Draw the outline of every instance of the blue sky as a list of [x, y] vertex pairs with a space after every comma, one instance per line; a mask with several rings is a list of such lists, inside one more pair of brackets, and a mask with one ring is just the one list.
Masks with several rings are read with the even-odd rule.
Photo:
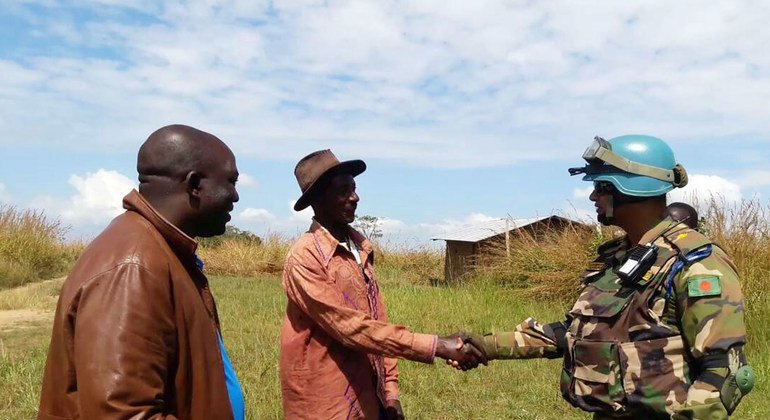
[[764, 201], [770, 192], [770, 121], [766, 105], [770, 103], [769, 4], [757, 1], [675, 2], [478, 1], [164, 1], [83, 0], [74, 2], [0, 1], [0, 202], [23, 208], [38, 208], [72, 226], [71, 236], [87, 238], [100, 230], [120, 209], [120, 199], [135, 183], [135, 154], [150, 132], [169, 123], [185, 123], [218, 135], [235, 151], [243, 178], [233, 224], [259, 233], [274, 232], [294, 234], [306, 228], [309, 215], [289, 209], [299, 192], [292, 171], [297, 160], [311, 151], [330, 147], [341, 159], [364, 158], [370, 169], [359, 178], [360, 213], [383, 217], [385, 233], [397, 241], [421, 241], [466, 223], [497, 217], [528, 217], [557, 213], [580, 218], [592, 213], [585, 184], [567, 175], [566, 167], [580, 165], [580, 155], [594, 135], [651, 134], [667, 140], [693, 179], [686, 199], [717, 194], [729, 202], [756, 197]]

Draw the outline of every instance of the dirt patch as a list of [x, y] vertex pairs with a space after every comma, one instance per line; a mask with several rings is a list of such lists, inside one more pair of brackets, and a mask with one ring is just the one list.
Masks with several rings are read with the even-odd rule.
[[24, 328], [28, 328], [37, 326], [41, 324], [48, 323], [53, 319], [53, 313], [39, 310], [27, 309], [21, 309], [17, 310], [10, 310], [0, 311], [0, 333], [2, 333]]

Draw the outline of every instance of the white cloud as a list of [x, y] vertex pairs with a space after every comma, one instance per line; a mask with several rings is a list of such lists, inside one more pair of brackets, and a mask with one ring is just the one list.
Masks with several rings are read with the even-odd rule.
[[279, 232], [291, 235], [298, 234], [305, 231], [310, 225], [313, 214], [312, 208], [309, 207], [300, 212], [295, 212], [293, 209], [294, 201], [287, 202], [286, 213], [280, 214], [275, 214], [265, 209], [255, 208], [247, 208], [238, 213], [236, 222], [239, 228], [244, 228], [261, 235], [265, 235], [275, 232]]
[[254, 208], [246, 208], [238, 214], [239, 219], [248, 222], [268, 222], [276, 219], [276, 216], [271, 213], [266, 209]]
[[593, 185], [589, 185], [589, 186], [582, 188], [575, 188], [573, 191], [573, 198], [577, 200], [587, 200], [589, 196], [593, 191], [594, 190]]
[[296, 203], [296, 199], [289, 202], [289, 209], [290, 215], [288, 221], [293, 224], [304, 224], [308, 226], [310, 223], [314, 214], [312, 207], [308, 206], [308, 207], [298, 212], [293, 210]]
[[[74, 225], [94, 225], [103, 224], [124, 211], [122, 207], [122, 199], [131, 189], [136, 188], [136, 183], [124, 175], [112, 170], [99, 169], [96, 173], [88, 173], [84, 176], [71, 175], [68, 182], [78, 192], [69, 199], [67, 205], [59, 205], [58, 212], [63, 220]], [[44, 206], [50, 208], [51, 203]]]
[[247, 174], [240, 173], [242, 174], [239, 174], [237, 186], [240, 188], [240, 187], [249, 188], [256, 188], [258, 184], [254, 178]]
[[384, 217], [378, 219], [379, 226], [384, 235], [389, 235], [402, 233], [409, 228], [406, 223], [400, 220]]
[[462, 227], [499, 219], [499, 217], [495, 217], [479, 213], [474, 213], [467, 215], [460, 219], [448, 218], [444, 219], [439, 223], [435, 224], [429, 223], [421, 223], [416, 226], [416, 228], [431, 236], [448, 232]]
[[770, 170], [753, 170], [745, 172], [741, 175], [737, 182], [742, 188], [751, 188], [764, 187], [770, 185]]
[[480, 213], [473, 213], [463, 218], [459, 223], [466, 225], [470, 225], [474, 224], [481, 223], [497, 219], [496, 217], [491, 216]]
[[740, 202], [742, 198], [741, 188], [738, 184], [716, 175], [694, 174], [689, 176], [689, 182], [684, 188], [672, 190], [668, 195], [668, 202], [681, 201], [695, 206], [707, 204], [710, 200], [714, 199], [718, 202], [730, 205]]
[[[18, 60], [0, 60], [0, 91], [6, 99], [0, 105], [4, 135], [0, 143], [24, 142], [60, 147], [132, 150], [137, 141], [167, 121], [187, 121], [221, 136], [240, 153], [292, 160], [321, 143], [332, 146], [338, 153], [446, 167], [473, 167], [558, 158], [552, 150], [572, 150], [576, 156], [595, 133], [651, 132], [671, 140], [696, 143], [702, 138], [750, 136], [760, 142], [770, 142], [770, 122], [761, 106], [770, 95], [770, 56], [765, 53], [770, 34], [764, 30], [770, 6], [762, 2], [724, 1], [707, 8], [692, 0], [673, 4], [659, 0], [642, 3], [599, 1], [590, 7], [566, 0], [550, 2], [487, 1], [483, 7], [461, 0], [389, 3], [344, 1], [131, 3], [120, 0], [102, 0], [90, 5], [94, 17], [86, 18], [68, 5], [12, 6], [10, 12], [35, 29], [40, 37], [60, 38], [79, 53], [53, 56], [41, 49]], [[111, 142], [105, 142], [93, 132], [111, 132]], [[151, 23], [122, 16], [152, 15]], [[88, 51], [109, 51], [96, 57]]]

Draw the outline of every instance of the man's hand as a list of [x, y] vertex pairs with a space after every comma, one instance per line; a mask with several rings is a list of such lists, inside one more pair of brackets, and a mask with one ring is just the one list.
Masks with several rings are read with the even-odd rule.
[[447, 360], [447, 363], [460, 370], [469, 370], [474, 368], [481, 364], [487, 365], [487, 357], [482, 348], [478, 348], [472, 344], [467, 344], [464, 340], [464, 333], [457, 333], [450, 336], [439, 338], [436, 350], [436, 355]]
[[403, 411], [401, 404], [399, 400], [388, 400], [385, 407], [388, 420], [403, 420], [405, 419]]

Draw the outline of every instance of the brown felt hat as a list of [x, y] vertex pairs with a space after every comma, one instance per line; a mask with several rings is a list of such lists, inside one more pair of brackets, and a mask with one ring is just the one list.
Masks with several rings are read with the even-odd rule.
[[340, 162], [330, 150], [328, 149], [314, 152], [306, 156], [299, 161], [295, 168], [294, 173], [301, 190], [302, 194], [293, 207], [295, 211], [300, 211], [306, 208], [310, 205], [310, 199], [321, 178], [327, 174], [349, 174], [355, 177], [365, 171], [366, 165], [364, 161], [360, 160], [353, 160]]

